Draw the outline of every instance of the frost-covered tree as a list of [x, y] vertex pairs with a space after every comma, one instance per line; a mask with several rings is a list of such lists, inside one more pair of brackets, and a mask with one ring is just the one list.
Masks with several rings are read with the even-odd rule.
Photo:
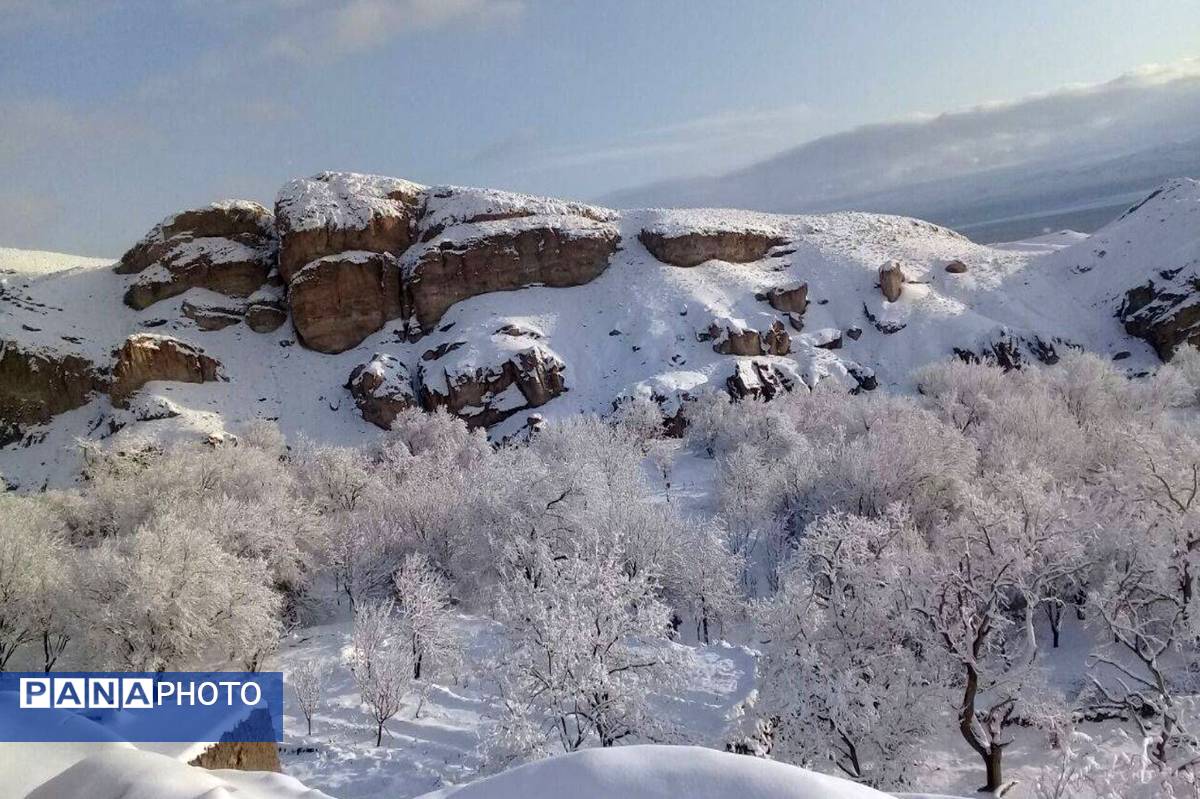
[[244, 660], [279, 639], [279, 597], [273, 590], [265, 562], [241, 558], [224, 551], [206, 529], [195, 526], [185, 511], [168, 511], [138, 526], [130, 535], [109, 538], [88, 553], [80, 571], [87, 577], [79, 588], [91, 607], [84, 631], [90, 649], [99, 662], [115, 668], [137, 671], [158, 671], [185, 666], [210, 653]]
[[411, 685], [413, 668], [410, 648], [393, 636], [395, 622], [393, 602], [387, 601], [364, 604], [355, 609], [352, 639], [350, 667], [361, 698], [375, 726], [376, 746], [381, 746], [385, 724], [403, 709], [405, 696]]
[[823, 516], [808, 527], [778, 594], [762, 607], [760, 631], [765, 641], [760, 692], [752, 721], [770, 733], [769, 748], [773, 757], [804, 764], [829, 763], [845, 777], [877, 785], [905, 785], [919, 747], [935, 724], [942, 688], [914, 646], [916, 620], [909, 614], [901, 582], [907, 577], [896, 554], [912, 546], [917, 533], [905, 511], [895, 506], [876, 519], [840, 513]]
[[311, 736], [313, 718], [319, 709], [326, 679], [329, 671], [321, 664], [312, 659], [304, 661], [295, 669], [290, 674], [293, 691], [307, 726], [307, 735]]
[[506, 625], [506, 646], [497, 664], [504, 711], [500, 735], [518, 735], [530, 745], [529, 729], [540, 729], [539, 747], [552, 739], [564, 751], [574, 751], [591, 742], [608, 747], [635, 735], [650, 733], [655, 725], [648, 698], [671, 678], [665, 641], [669, 628], [669, 611], [659, 598], [653, 574], [629, 575], [618, 553], [600, 550], [557, 555], [536, 540], [511, 549], [506, 555], [505, 576], [498, 589], [496, 616]]
[[54, 520], [35, 499], [0, 497], [0, 671], [5, 670], [15, 654], [36, 641], [42, 649], [42, 665], [47, 672], [53, 667], [71, 635], [68, 599], [70, 595], [69, 552]]
[[393, 578], [400, 632], [410, 648], [414, 679], [418, 680], [435, 670], [455, 669], [461, 656], [461, 644], [453, 625], [449, 587], [445, 580], [421, 553], [406, 556]]

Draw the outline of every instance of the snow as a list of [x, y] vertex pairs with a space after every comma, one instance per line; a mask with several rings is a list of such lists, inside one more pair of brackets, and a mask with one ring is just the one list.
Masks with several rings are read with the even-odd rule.
[[24, 250], [5, 247], [0, 247], [0, 276], [7, 274], [30, 275], [47, 274], [80, 267], [111, 266], [116, 259], [97, 258], [46, 251]]
[[881, 799], [887, 795], [850, 782], [776, 762], [702, 748], [646, 745], [586, 750], [528, 764], [467, 786], [431, 793], [421, 799], [560, 799], [566, 795], [575, 799], [675, 799], [682, 796], [691, 799], [833, 799]]
[[285, 185], [277, 195], [276, 212], [281, 223], [287, 230], [298, 231], [319, 228], [327, 225], [358, 230], [365, 229], [374, 218], [400, 216], [403, 212], [399, 202], [389, 198], [390, 194], [412, 195], [422, 190], [423, 186], [403, 179], [346, 172], [324, 172], [309, 178], [296, 179]]
[[464, 223], [511, 217], [535, 215], [566, 216], [581, 216], [602, 222], [615, 221], [617, 213], [609, 209], [556, 199], [497, 190], [452, 186], [438, 186], [430, 189], [421, 225], [426, 230], [441, 229]]
[[[608, 413], [617, 397], [648, 393], [668, 399], [721, 389], [739, 359], [713, 352], [711, 343], [696, 339], [716, 319], [731, 318], [761, 332], [782, 316], [754, 295], [806, 281], [810, 287], [804, 334], [791, 331], [793, 354], [778, 364], [810, 385], [827, 376], [843, 377], [852, 363], [874, 371], [883, 390], [910, 391], [913, 369], [1007, 334], [1068, 341], [1098, 353], [1132, 353], [1119, 364], [1131, 374], [1153, 369], [1158, 360], [1148, 345], [1127, 335], [1114, 315], [1124, 290], [1144, 282], [1154, 269], [1184, 266], [1200, 255], [1195, 235], [1200, 185], [1180, 180], [1135, 212], [1089, 238], [1063, 234], [997, 247], [981, 246], [941, 226], [902, 217], [849, 212], [795, 217], [726, 210], [624, 211], [614, 223], [579, 215], [530, 217], [455, 224], [411, 251], [551, 221], [570, 231], [616, 226], [623, 240], [605, 272], [587, 284], [570, 288], [533, 287], [472, 297], [450, 307], [436, 330], [414, 343], [405, 340], [400, 319], [338, 356], [315, 353], [300, 346], [289, 323], [266, 335], [237, 324], [218, 331], [201, 331], [179, 315], [177, 302], [161, 302], [139, 313], [123, 306], [121, 296], [136, 276], [115, 275], [102, 259], [63, 261], [77, 266], [59, 271], [27, 271], [0, 276], [0, 338], [83, 356], [104, 367], [126, 336], [148, 327], [200, 347], [223, 364], [228, 384], [156, 384], [142, 390], [169, 399], [179, 417], [129, 424], [114, 435], [105, 422], [114, 412], [101, 399], [31, 431], [30, 439], [0, 450], [0, 473], [28, 488], [71, 483], [79, 471], [76, 437], [124, 448], [179, 438], [234, 435], [253, 418], [277, 420], [286, 436], [350, 444], [374, 440], [378, 429], [361, 419], [344, 385], [351, 371], [378, 353], [392, 355], [415, 375], [424, 351], [461, 342], [465, 345], [436, 363], [459, 369], [498, 364], [530, 339], [494, 335], [508, 325], [532, 330], [565, 365], [571, 389], [535, 411], [550, 420], [588, 412]], [[636, 239], [642, 230], [691, 230], [757, 230], [790, 242], [758, 262], [733, 266], [716, 261], [681, 270], [655, 260]], [[343, 173], [329, 173], [285, 187], [280, 201], [316, 215], [294, 220], [303, 225], [396, 205], [385, 192], [417, 187], [406, 181]], [[583, 206], [486, 190], [456, 189], [431, 193], [426, 224], [504, 212], [524, 203], [525, 211], [583, 213]], [[877, 285], [879, 263], [899, 259], [909, 281], [897, 303], [884, 303]], [[863, 335], [834, 351], [812, 347], [832, 331], [860, 327]], [[525, 426], [530, 410], [521, 410], [491, 430], [501, 439]], [[5, 263], [46, 263], [43, 255], [15, 256], [8, 250]], [[968, 265], [965, 274], [947, 274], [943, 266], [955, 258]], [[867, 312], [883, 325], [904, 326], [899, 332], [883, 334], [867, 320]]]
[[68, 797], [87, 797], [91, 799], [219, 799], [225, 797], [249, 799], [328, 799], [327, 795], [307, 788], [293, 778], [280, 774], [223, 770], [208, 771], [187, 765], [167, 756], [135, 749], [114, 749], [84, 758], [29, 793], [27, 799], [64, 799]]

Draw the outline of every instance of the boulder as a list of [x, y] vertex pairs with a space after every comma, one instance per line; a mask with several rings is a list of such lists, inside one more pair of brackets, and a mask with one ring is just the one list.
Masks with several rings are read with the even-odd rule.
[[25, 348], [11, 341], [0, 341], [0, 446], [20, 438], [26, 426], [48, 423], [53, 416], [86, 404], [93, 394], [104, 390], [108, 383], [93, 363], [84, 357], [43, 348]]
[[765, 294], [765, 298], [772, 308], [788, 314], [804, 314], [808, 305], [808, 283], [798, 283], [789, 286], [772, 288]]
[[663, 230], [650, 229], [639, 232], [638, 239], [654, 257], [661, 262], [680, 267], [693, 267], [712, 260], [736, 263], [754, 262], [764, 258], [772, 247], [785, 243], [785, 239], [762, 231], [748, 230]]
[[238, 323], [244, 318], [244, 307], [230, 304], [213, 304], [189, 300], [184, 300], [181, 305], [181, 311], [184, 316], [195, 321], [200, 330], [211, 331], [219, 330]]
[[716, 320], [704, 331], [697, 336], [700, 341], [713, 341], [713, 350], [722, 354], [744, 356], [767, 355], [786, 355], [790, 350], [790, 337], [780, 320], [775, 320], [766, 331], [762, 332], [745, 327], [741, 322], [729, 319]]
[[566, 390], [564, 377], [565, 363], [548, 347], [535, 341], [504, 336], [493, 336], [491, 348], [467, 346], [451, 348], [443, 355], [420, 365], [417, 378], [419, 397], [427, 411], [442, 407], [462, 418], [472, 427], [487, 427], [502, 421], [518, 411], [543, 405]]
[[195, 346], [167, 336], [147, 333], [138, 333], [129, 337], [117, 353], [110, 394], [113, 404], [119, 407], [126, 407], [129, 397], [146, 383], [157, 380], [196, 383], [208, 382], [222, 379], [220, 363]]
[[895, 260], [889, 260], [882, 265], [879, 270], [879, 283], [882, 294], [889, 302], [896, 302], [903, 292], [903, 285], [906, 281], [900, 262]]
[[1171, 270], [1158, 273], [1155, 279], [1127, 291], [1117, 314], [1129, 334], [1147, 341], [1164, 362], [1171, 360], [1177, 348], [1184, 343], [1200, 347], [1200, 274], [1185, 270]]
[[411, 250], [405, 259], [405, 287], [412, 314], [423, 332], [431, 330], [449, 307], [459, 301], [484, 293], [517, 289], [532, 285], [559, 287], [577, 286], [590, 282], [604, 271], [620, 240], [616, 226], [583, 217], [534, 215], [450, 227], [419, 249]]
[[401, 316], [400, 268], [396, 257], [386, 253], [352, 251], [323, 257], [309, 263], [292, 276], [288, 289], [289, 300], [294, 324], [301, 341], [309, 348], [326, 353], [342, 352], [355, 346], [390, 320]]
[[274, 265], [277, 251], [272, 214], [259, 204], [247, 201], [225, 201], [203, 208], [186, 211], [163, 220], [122, 257], [116, 268], [117, 273], [140, 275], [125, 293], [124, 302], [139, 311], [161, 300], [181, 294], [191, 288], [205, 288], [227, 296], [246, 297], [264, 283]]
[[315, 176], [291, 181], [279, 193], [275, 205], [276, 223], [280, 239], [279, 267], [282, 278], [289, 283], [304, 266], [326, 256], [349, 251], [360, 251], [400, 254], [414, 242], [416, 227], [415, 222], [421, 211], [424, 187], [402, 179], [353, 173], [325, 172]]
[[245, 312], [245, 320], [248, 327], [256, 333], [269, 333], [280, 327], [287, 320], [287, 310], [282, 300], [272, 298], [252, 299]]
[[419, 405], [409, 370], [397, 357], [384, 353], [376, 353], [370, 362], [357, 366], [352, 372], [346, 385], [364, 419], [388, 431], [399, 412]]
[[946, 264], [945, 271], [952, 274], [961, 274], [968, 271], [966, 264], [960, 260], [956, 259]]
[[794, 363], [790, 363], [753, 359], [738, 361], [733, 372], [726, 380], [726, 386], [730, 395], [737, 400], [749, 398], [768, 401], [785, 392], [790, 392], [798, 385], [803, 385]]

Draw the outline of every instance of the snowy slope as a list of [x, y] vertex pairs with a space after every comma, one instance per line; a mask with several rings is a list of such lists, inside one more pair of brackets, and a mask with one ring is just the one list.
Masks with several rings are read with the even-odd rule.
[[[533, 411], [547, 418], [608, 412], [617, 398], [641, 393], [670, 405], [681, 395], [722, 389], [740, 359], [716, 353], [702, 335], [712, 323], [763, 331], [782, 316], [758, 297], [770, 289], [807, 281], [810, 301], [801, 332], [791, 330], [791, 354], [777, 363], [812, 384], [828, 378], [854, 388], [846, 369], [856, 364], [874, 371], [884, 390], [909, 390], [911, 370], [959, 351], [981, 352], [1007, 337], [1075, 345], [1109, 355], [1128, 352], [1121, 364], [1132, 374], [1153, 368], [1158, 361], [1149, 345], [1128, 336], [1114, 315], [1124, 290], [1144, 282], [1170, 250], [1171, 263], [1200, 256], [1195, 216], [1175, 211], [1199, 206], [1200, 184], [1185, 180], [1090, 239], [1063, 233], [1001, 248], [981, 246], [946, 228], [909, 218], [857, 213], [785, 216], [722, 210], [613, 212], [585, 209], [619, 225], [621, 244], [605, 272], [591, 282], [571, 288], [532, 287], [477, 296], [452, 305], [433, 332], [415, 342], [403, 340], [398, 319], [347, 352], [329, 356], [300, 346], [290, 323], [263, 335], [240, 325], [205, 332], [180, 314], [181, 303], [215, 297], [199, 288], [137, 312], [122, 304], [122, 294], [137, 276], [116, 275], [100, 261], [55, 272], [6, 274], [0, 299], [0, 340], [107, 363], [126, 336], [145, 329], [193, 343], [221, 362], [229, 381], [203, 384], [153, 383], [141, 390], [128, 410], [115, 409], [102, 397], [56, 418], [0, 451], [0, 475], [26, 490], [71, 483], [82, 463], [76, 439], [95, 440], [125, 451], [175, 438], [235, 434], [254, 418], [276, 420], [287, 435], [347, 443], [370, 441], [379, 431], [361, 418], [344, 384], [352, 370], [379, 352], [391, 355], [415, 374], [424, 352], [461, 341], [465, 346], [446, 359], [462, 369], [481, 364], [509, 344], [496, 331], [509, 324], [539, 332], [538, 342], [564, 361], [567, 392]], [[673, 232], [721, 229], [761, 231], [788, 241], [757, 262], [738, 264], [711, 261], [689, 269], [658, 262], [637, 239], [644, 229]], [[460, 193], [431, 210], [456, 238], [497, 223], [488, 216], [520, 203], [551, 212], [581, 212], [582, 206], [479, 190]], [[909, 282], [897, 303], [885, 302], [878, 287], [878, 268], [886, 260], [899, 259]], [[531, 411], [521, 411], [492, 429], [493, 438], [509, 435], [524, 425]], [[965, 274], [949, 274], [943, 267], [955, 258], [968, 266]], [[831, 334], [843, 333], [841, 350], [822, 349]]]
[[866, 787], [777, 762], [694, 747], [675, 747], [646, 745], [582, 751], [528, 764], [472, 784], [429, 794], [422, 799], [580, 799], [675, 799], [679, 797], [698, 799], [883, 799], [886, 795]]

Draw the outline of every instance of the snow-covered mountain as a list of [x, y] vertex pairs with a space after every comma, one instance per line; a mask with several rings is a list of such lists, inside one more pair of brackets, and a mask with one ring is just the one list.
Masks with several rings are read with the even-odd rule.
[[393, 178], [326, 172], [285, 186], [273, 212], [253, 203], [230, 201], [168, 217], [113, 266], [64, 256], [58, 271], [44, 267], [45, 257], [0, 250], [0, 421], [4, 434], [0, 474], [24, 490], [72, 482], [83, 464], [80, 439], [128, 451], [170, 439], [232, 436], [254, 418], [275, 419], [286, 434], [349, 443], [368, 440], [404, 406], [443, 407], [503, 439], [542, 419], [609, 411], [626, 397], [651, 397], [673, 415], [684, 398], [710, 390], [765, 397], [830, 381], [849, 391], [908, 388], [912, 369], [945, 357], [982, 358], [1010, 365], [1054, 358], [1067, 345], [1112, 355], [1133, 373], [1147, 370], [1193, 333], [1191, 278], [1200, 267], [1200, 182], [1173, 180], [1114, 224], [1088, 239], [1062, 234], [1011, 246], [984, 247], [946, 228], [916, 219], [858, 213], [790, 217], [738, 211], [624, 211], [480, 189], [428, 188]]
[[1119, 214], [1120, 208], [1172, 176], [1200, 174], [1200, 76], [1191, 65], [1183, 70], [1144, 70], [1100, 85], [1070, 88], [1009, 103], [997, 103], [929, 118], [866, 126], [815, 140], [729, 174], [671, 180], [614, 193], [602, 200], [619, 208], [658, 205], [673, 207], [714, 206], [787, 213], [816, 212], [848, 209], [916, 216], [949, 226], [981, 241], [1004, 240], [1005, 234], [1026, 235], [1057, 222], [1093, 230]]

